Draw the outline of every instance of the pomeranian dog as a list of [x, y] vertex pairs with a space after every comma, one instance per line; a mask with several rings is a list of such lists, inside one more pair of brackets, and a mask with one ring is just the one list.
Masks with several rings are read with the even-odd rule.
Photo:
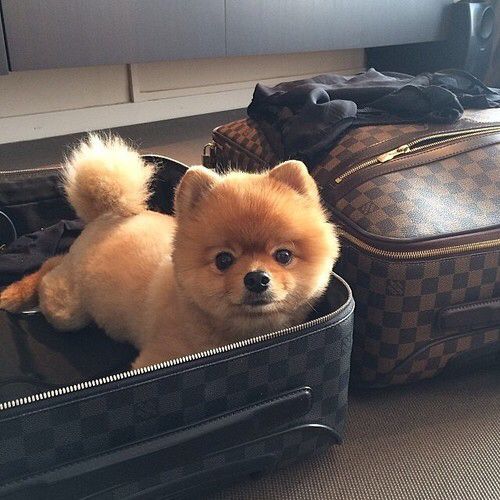
[[41, 312], [56, 329], [66, 331], [78, 329], [93, 321], [115, 340], [129, 342], [140, 350], [132, 368], [143, 367], [302, 323], [328, 285], [332, 268], [339, 254], [338, 240], [322, 206], [316, 184], [302, 162], [287, 161], [261, 174], [233, 172], [223, 176], [203, 167], [192, 167], [185, 174], [176, 190], [173, 217], [147, 210], [150, 182], [155, 170], [120, 139], [92, 135], [74, 150], [65, 165], [64, 186], [68, 199], [86, 226], [67, 254], [48, 259], [40, 270], [5, 289], [0, 296], [0, 308], [15, 312], [38, 301]]

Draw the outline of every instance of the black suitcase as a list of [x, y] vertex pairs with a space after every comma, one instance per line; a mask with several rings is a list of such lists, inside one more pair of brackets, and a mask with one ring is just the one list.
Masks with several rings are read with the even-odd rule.
[[[68, 334], [55, 333], [39, 314], [10, 315], [0, 311], [0, 332], [3, 348], [0, 354], [0, 498], [168, 498], [193, 494], [251, 474], [284, 465], [341, 440], [346, 417], [354, 303], [349, 286], [335, 274], [316, 316], [302, 325], [138, 370], [126, 371], [134, 354], [132, 349], [115, 343], [95, 328]], [[3, 242], [20, 235], [74, 216], [59, 192], [59, 170], [55, 169], [0, 173], [0, 209], [4, 221]], [[186, 167], [166, 158], [147, 156], [158, 165], [152, 207], [165, 212], [171, 211], [173, 190]]]

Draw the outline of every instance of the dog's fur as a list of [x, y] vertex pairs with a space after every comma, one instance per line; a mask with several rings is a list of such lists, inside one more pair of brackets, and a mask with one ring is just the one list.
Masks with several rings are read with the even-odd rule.
[[[103, 139], [93, 134], [73, 152], [66, 165], [64, 184], [69, 201], [87, 225], [67, 254], [50, 259], [39, 271], [8, 287], [0, 296], [0, 307], [12, 311], [18, 311], [38, 298], [40, 309], [51, 324], [61, 331], [77, 330], [93, 320], [114, 339], [130, 342], [141, 351], [133, 366], [141, 367], [286, 327], [303, 321], [328, 284], [332, 267], [338, 256], [339, 248], [334, 230], [322, 208], [316, 184], [301, 161], [288, 161], [264, 173], [256, 174], [233, 172], [223, 176], [202, 167], [191, 167], [181, 181], [175, 195], [175, 218], [146, 210], [153, 168], [118, 138]], [[264, 270], [271, 278], [266, 304], [250, 304], [243, 280], [247, 272]], [[222, 251], [230, 251], [236, 260], [227, 270], [219, 271], [213, 259]], [[288, 265], [279, 264], [274, 257], [276, 249], [292, 250], [293, 258]]]

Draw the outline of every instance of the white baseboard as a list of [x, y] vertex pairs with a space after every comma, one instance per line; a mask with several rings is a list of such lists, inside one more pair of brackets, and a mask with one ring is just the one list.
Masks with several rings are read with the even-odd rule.
[[82, 132], [97, 130], [157, 121], [240, 108], [248, 104], [248, 92], [239, 90], [217, 94], [187, 96], [151, 101], [128, 103], [60, 111], [29, 115], [0, 118], [0, 144], [31, 140]]
[[[243, 82], [233, 85], [204, 87], [195, 94], [192, 89], [185, 89], [184, 95], [178, 95], [179, 91], [168, 93], [159, 93], [160, 99], [92, 107], [19, 116], [0, 118], [0, 144], [32, 140], [75, 133], [165, 120], [247, 107], [250, 102], [256, 82]], [[262, 80], [266, 85], [274, 85], [281, 81], [288, 81], [315, 76], [311, 74], [305, 74], [276, 79]], [[337, 72], [344, 74], [353, 74], [364, 69], [356, 68]]]

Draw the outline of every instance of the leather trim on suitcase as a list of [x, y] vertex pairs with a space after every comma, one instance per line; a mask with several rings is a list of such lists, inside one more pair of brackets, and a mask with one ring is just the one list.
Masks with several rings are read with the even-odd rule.
[[[295, 420], [303, 416], [311, 409], [312, 403], [311, 389], [306, 387], [289, 392], [241, 409], [229, 412], [161, 436], [155, 436], [145, 441], [129, 444], [125, 447], [53, 469], [0, 486], [0, 495], [8, 495], [20, 490], [27, 495], [31, 492], [48, 497], [68, 496], [72, 490], [79, 495], [94, 495], [115, 485], [118, 478], [127, 480], [167, 468], [173, 468], [199, 461], [206, 454], [214, 454], [235, 446], [240, 446], [287, 424], [291, 420]], [[340, 443], [340, 437], [332, 430], [336, 440]]]

